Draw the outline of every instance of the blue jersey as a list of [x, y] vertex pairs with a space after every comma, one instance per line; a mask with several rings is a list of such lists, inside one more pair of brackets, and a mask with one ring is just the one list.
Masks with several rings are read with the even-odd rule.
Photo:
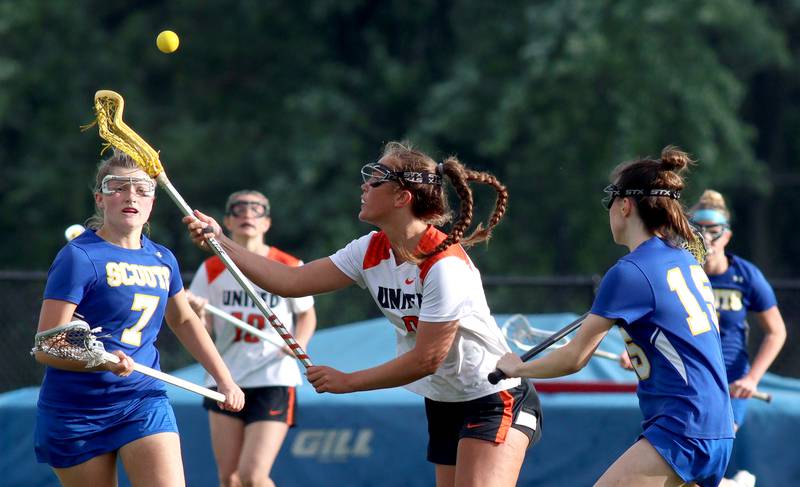
[[638, 396], [644, 418], [643, 427], [646, 431], [653, 424], [685, 437], [703, 439], [732, 438], [734, 434], [731, 407], [712, 292], [709, 281], [700, 265], [688, 252], [670, 246], [655, 236], [615, 263], [604, 277], [592, 308], [592, 313], [617, 321], [633, 365], [639, 377]]
[[[139, 363], [159, 370], [159, 355], [155, 342], [160, 329], [168, 299], [182, 289], [182, 283], [176, 259], [170, 251], [142, 236], [142, 249], [126, 249], [112, 244], [97, 236], [94, 231], [87, 231], [66, 245], [58, 254], [49, 271], [44, 298], [65, 301], [77, 304], [77, 311], [92, 328], [101, 327], [101, 331], [95, 333], [108, 351], [121, 350]], [[70, 407], [90, 404], [94, 407], [111, 404], [165, 390], [161, 381], [136, 372], [127, 377], [119, 377], [110, 372], [76, 372], [47, 367], [38, 400], [45, 405]]]
[[748, 331], [747, 312], [762, 312], [778, 304], [773, 290], [759, 269], [752, 263], [735, 255], [727, 254], [729, 268], [722, 274], [709, 276], [715, 297], [721, 336], [723, 354], [729, 383], [738, 380], [750, 370], [747, 349], [747, 337]]

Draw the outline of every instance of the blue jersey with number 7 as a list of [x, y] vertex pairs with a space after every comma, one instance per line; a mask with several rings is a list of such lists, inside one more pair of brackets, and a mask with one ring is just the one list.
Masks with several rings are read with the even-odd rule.
[[[140, 249], [127, 249], [112, 244], [97, 236], [94, 231], [88, 230], [62, 248], [50, 268], [44, 298], [64, 301], [77, 304], [76, 312], [93, 328], [102, 327], [95, 333], [108, 351], [121, 350], [139, 363], [159, 370], [159, 356], [155, 343], [160, 329], [168, 299], [183, 289], [177, 260], [170, 251], [142, 236]], [[163, 382], [136, 372], [127, 377], [119, 377], [110, 372], [75, 372], [47, 367], [39, 398], [40, 402], [53, 406], [76, 406], [89, 405], [99, 407], [164, 390]]]
[[639, 378], [638, 397], [644, 418], [643, 430], [655, 424], [684, 437], [709, 439], [734, 437], [732, 414], [713, 293], [709, 281], [700, 264], [685, 250], [674, 248], [658, 237], [653, 237], [619, 260], [603, 277], [591, 313], [617, 321], [633, 366]]

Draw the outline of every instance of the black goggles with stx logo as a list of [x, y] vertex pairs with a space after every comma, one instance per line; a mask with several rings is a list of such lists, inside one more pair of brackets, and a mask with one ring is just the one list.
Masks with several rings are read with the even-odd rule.
[[241, 200], [235, 200], [229, 204], [225, 214], [232, 216], [239, 217], [244, 216], [249, 207], [254, 217], [264, 217], [269, 216], [269, 205], [261, 202]]
[[616, 197], [631, 197], [639, 199], [646, 197], [668, 197], [676, 200], [680, 198], [682, 192], [673, 190], [656, 188], [646, 189], [623, 189], [613, 184], [609, 184], [603, 191], [607, 194], [601, 201], [604, 207], [609, 211]]
[[364, 183], [369, 185], [374, 188], [379, 186], [387, 182], [395, 182], [401, 185], [408, 183], [415, 183], [437, 185], [442, 185], [442, 177], [437, 174], [427, 172], [413, 171], [394, 171], [386, 165], [379, 163], [367, 163], [361, 169], [361, 174]]

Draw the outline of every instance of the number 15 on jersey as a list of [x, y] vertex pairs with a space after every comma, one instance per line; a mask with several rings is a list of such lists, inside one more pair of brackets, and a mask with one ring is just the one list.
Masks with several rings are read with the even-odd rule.
[[715, 300], [709, 280], [702, 268], [698, 265], [690, 265], [691, 283], [695, 289], [702, 296], [705, 306], [701, 305], [691, 290], [682, 270], [678, 266], [667, 270], [667, 282], [672, 292], [676, 293], [687, 314], [687, 323], [693, 335], [704, 333], [711, 329], [711, 322], [719, 330], [715, 305]]

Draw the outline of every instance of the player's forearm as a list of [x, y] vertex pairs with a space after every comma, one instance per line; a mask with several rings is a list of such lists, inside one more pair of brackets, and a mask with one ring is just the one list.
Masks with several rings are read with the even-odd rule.
[[781, 314], [776, 305], [758, 314], [759, 323], [764, 331], [764, 337], [754, 358], [748, 375], [758, 382], [774, 361], [784, 344], [786, 339], [786, 327]]
[[749, 375], [757, 381], [761, 379], [778, 355], [786, 339], [785, 331], [784, 333], [775, 333], [765, 335], [762, 341], [758, 351], [752, 363]]
[[578, 357], [580, 356], [567, 346], [554, 350], [547, 355], [539, 359], [520, 364], [514, 374], [514, 376], [535, 378], [554, 378], [572, 374], [581, 370], [585, 362]]
[[296, 295], [292, 289], [291, 282], [293, 278], [292, 273], [296, 268], [270, 260], [248, 250], [227, 237], [222, 237], [218, 240], [230, 258], [248, 279], [257, 286], [271, 293], [286, 297], [292, 297]]
[[413, 350], [377, 367], [350, 373], [350, 381], [354, 391], [362, 391], [389, 388], [403, 386], [434, 373], [438, 367], [438, 363], [428, 360], [421, 360]]

